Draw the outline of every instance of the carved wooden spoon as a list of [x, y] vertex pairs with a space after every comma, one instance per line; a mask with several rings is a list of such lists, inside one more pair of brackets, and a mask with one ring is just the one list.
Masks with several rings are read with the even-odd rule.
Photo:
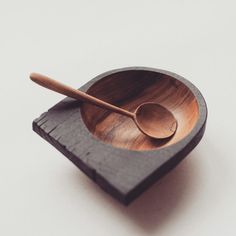
[[177, 128], [177, 122], [173, 114], [167, 109], [159, 104], [149, 102], [141, 104], [135, 111], [134, 113], [123, 109], [98, 99], [81, 91], [72, 88], [57, 81], [36, 73], [30, 74], [30, 79], [40, 85], [44, 87], [72, 98], [84, 101], [100, 107], [126, 116], [132, 118], [135, 123], [142, 133], [152, 138], [158, 139], [162, 139], [167, 138], [173, 135]]

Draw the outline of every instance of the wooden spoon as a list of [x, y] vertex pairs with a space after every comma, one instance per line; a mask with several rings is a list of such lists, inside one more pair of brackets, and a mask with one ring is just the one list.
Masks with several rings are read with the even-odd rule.
[[152, 138], [158, 139], [162, 139], [167, 138], [173, 135], [177, 128], [177, 122], [173, 114], [167, 109], [159, 104], [149, 102], [141, 104], [135, 111], [134, 113], [123, 109], [98, 99], [81, 91], [72, 88], [57, 81], [36, 73], [30, 74], [30, 79], [40, 85], [44, 87], [72, 98], [88, 102], [92, 104], [112, 111], [126, 116], [132, 118], [135, 123], [142, 133]]

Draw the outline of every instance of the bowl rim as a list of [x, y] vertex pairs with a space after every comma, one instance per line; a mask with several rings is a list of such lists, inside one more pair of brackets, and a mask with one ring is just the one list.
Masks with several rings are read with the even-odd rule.
[[188, 80], [181, 76], [175, 73], [166, 70], [149, 67], [139, 66], [130, 66], [132, 67], [127, 67], [116, 69], [110, 70], [98, 75], [85, 84], [80, 89], [85, 92], [93, 85], [104, 78], [117, 73], [128, 71], [146, 71], [153, 72], [169, 76], [174, 78], [181, 82], [190, 89], [196, 99], [198, 105], [198, 109], [199, 115], [196, 123], [192, 130], [183, 138], [177, 142], [161, 148], [148, 150], [134, 150], [113, 146], [112, 144], [104, 142], [90, 132], [85, 124], [83, 120], [81, 109], [80, 110], [80, 115], [82, 119], [84, 128], [88, 131], [90, 136], [98, 142], [107, 146], [111, 146], [113, 148], [121, 150], [125, 150], [129, 152], [133, 151], [134, 152], [156, 152], [161, 150], [165, 150], [170, 148], [174, 148], [180, 143], [185, 146], [197, 135], [201, 128], [205, 126], [207, 118], [208, 111], [205, 99], [197, 87]]
[[199, 143], [203, 135], [205, 128], [208, 112], [207, 105], [205, 100], [199, 89], [188, 80], [181, 76], [173, 72], [166, 70], [149, 67], [139, 66], [132, 66], [130, 67], [126, 67], [110, 70], [100, 74], [95, 77], [82, 86], [80, 89], [85, 92], [93, 85], [97, 82], [104, 78], [117, 73], [129, 71], [144, 71], [153, 72], [169, 76], [183, 83], [187, 87], [188, 87], [193, 94], [196, 99], [198, 105], [198, 109], [199, 115], [196, 123], [192, 130], [183, 138], [177, 142], [157, 149], [145, 150], [135, 150], [127, 149], [115, 146], [109, 143], [104, 142], [90, 132], [84, 122], [81, 110], [81, 106], [79, 114], [82, 121], [83, 131], [94, 141], [94, 145], [104, 145], [108, 148], [116, 149], [121, 152], [128, 153], [132, 152], [147, 153], [170, 152], [176, 155], [176, 151], [180, 150], [189, 145], [199, 133], [203, 130], [203, 132], [200, 138], [191, 150]]

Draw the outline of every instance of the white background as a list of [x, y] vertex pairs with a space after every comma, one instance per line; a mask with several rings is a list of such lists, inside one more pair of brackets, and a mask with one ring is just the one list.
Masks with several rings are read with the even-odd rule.
[[[97, 235], [106, 236], [172, 235], [179, 236], [236, 235], [236, 169], [235, 144], [236, 96], [235, 92], [236, 82], [236, 5], [234, 0], [210, 1], [201, 0], [195, 1], [186, 0], [172, 1], [168, 0], [142, 1], [121, 0], [79, 1], [51, 1], [47, 0], [33, 1], [28, 0], [14, 1], [0, 0], [0, 108], [0, 143], [1, 147], [0, 182], [0, 235], [9, 236]], [[60, 153], [34, 133], [31, 128], [32, 120], [60, 100], [62, 96], [38, 87], [28, 79], [29, 73], [33, 71], [45, 74], [78, 88], [95, 76], [105, 71], [126, 66], [146, 66], [170, 70], [187, 78], [199, 88], [207, 101], [209, 112], [207, 128], [204, 138], [194, 151], [173, 171], [150, 189], [128, 207], [124, 207], [94, 184]]]

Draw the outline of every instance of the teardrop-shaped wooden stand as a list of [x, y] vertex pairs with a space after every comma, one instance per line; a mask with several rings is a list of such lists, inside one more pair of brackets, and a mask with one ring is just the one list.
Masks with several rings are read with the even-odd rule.
[[40, 135], [54, 146], [106, 191], [125, 204], [128, 204], [152, 184], [175, 166], [198, 144], [204, 133], [207, 116], [207, 108], [203, 97], [195, 86], [183, 78], [171, 72], [156, 69], [140, 67], [131, 67], [110, 71], [96, 77], [80, 89], [98, 98], [133, 112], [142, 102], [156, 102], [168, 108], [174, 115], [178, 122], [178, 127], [175, 135], [168, 139], [162, 140], [154, 140], [141, 133], [131, 119], [89, 104], [80, 102], [67, 98], [56, 105], [33, 122], [33, 129]]

